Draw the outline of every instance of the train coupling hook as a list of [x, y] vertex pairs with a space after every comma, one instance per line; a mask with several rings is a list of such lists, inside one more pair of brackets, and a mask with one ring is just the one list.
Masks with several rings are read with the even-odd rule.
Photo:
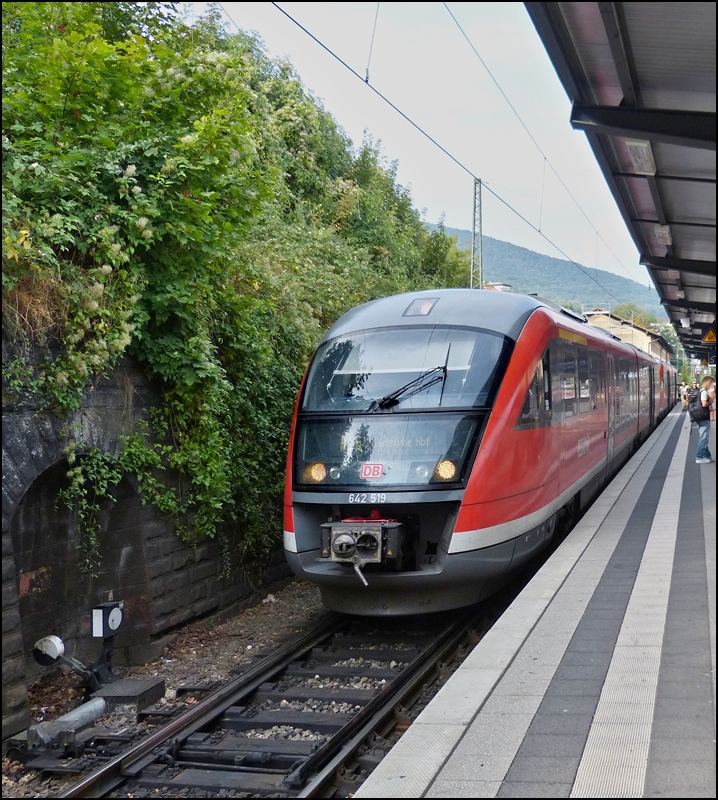
[[365, 587], [368, 587], [368, 583], [365, 577], [362, 572], [361, 568], [366, 562], [357, 554], [355, 554], [352, 559], [353, 568], [355, 572]]

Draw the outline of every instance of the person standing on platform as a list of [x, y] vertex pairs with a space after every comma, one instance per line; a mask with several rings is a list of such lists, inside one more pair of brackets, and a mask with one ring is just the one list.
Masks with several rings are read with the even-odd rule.
[[692, 399], [689, 406], [689, 413], [692, 420], [696, 422], [699, 431], [698, 444], [696, 455], [696, 463], [701, 464], [712, 463], [712, 457], [708, 447], [710, 427], [710, 406], [714, 398], [714, 382], [712, 376], [704, 376], [699, 394], [697, 399]]
[[685, 381], [682, 381], [680, 388], [680, 395], [683, 411], [687, 410], [688, 406], [688, 399], [687, 397], [688, 387]]
[[687, 388], [686, 394], [686, 398], [688, 403], [689, 412], [689, 416], [691, 419], [691, 428], [695, 421], [690, 413], [690, 407], [692, 403], [694, 403], [699, 396], [700, 390], [696, 379], [694, 379], [691, 386]]
[[686, 396], [688, 400], [689, 404], [692, 400], [696, 398], [700, 391], [697, 380], [693, 379], [691, 387], [687, 388]]

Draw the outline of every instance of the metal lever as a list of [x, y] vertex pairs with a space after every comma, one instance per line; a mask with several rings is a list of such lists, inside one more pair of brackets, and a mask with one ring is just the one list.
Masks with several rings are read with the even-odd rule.
[[353, 560], [353, 567], [355, 572], [366, 588], [368, 587], [368, 583], [361, 570], [361, 566], [363, 566], [363, 561], [358, 555], [354, 555]]

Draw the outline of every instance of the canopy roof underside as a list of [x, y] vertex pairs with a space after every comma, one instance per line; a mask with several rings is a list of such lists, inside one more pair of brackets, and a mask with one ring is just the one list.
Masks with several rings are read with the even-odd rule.
[[707, 325], [715, 329], [716, 273], [716, 49], [715, 44], [716, 4], [706, 2], [529, 2], [524, 3], [573, 104], [571, 123], [574, 128], [584, 130], [618, 206], [669, 317], [689, 355], [706, 358], [716, 349], [702, 342]]

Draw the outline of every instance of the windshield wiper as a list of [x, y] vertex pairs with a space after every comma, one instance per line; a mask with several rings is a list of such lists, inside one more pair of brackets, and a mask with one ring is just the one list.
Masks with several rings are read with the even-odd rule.
[[371, 412], [381, 409], [385, 410], [398, 404], [402, 398], [412, 396], [442, 381], [442, 395], [439, 402], [439, 406], [443, 397], [443, 390], [447, 375], [447, 369], [451, 345], [449, 345], [444, 365], [432, 368], [422, 373], [416, 378], [377, 401], [373, 401], [366, 411]]

